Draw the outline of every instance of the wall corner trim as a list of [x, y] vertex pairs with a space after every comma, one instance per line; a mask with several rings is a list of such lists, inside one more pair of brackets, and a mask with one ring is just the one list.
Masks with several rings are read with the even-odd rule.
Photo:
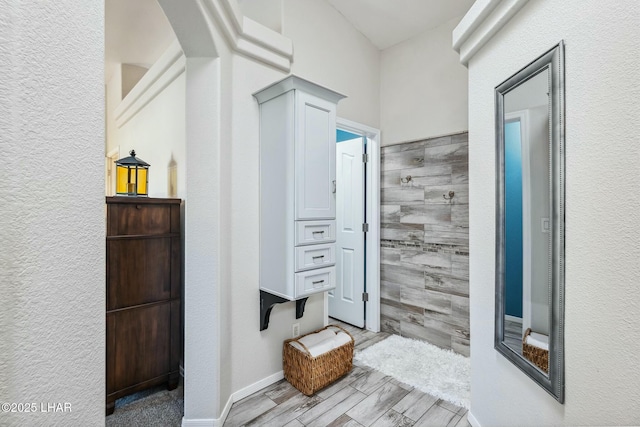
[[203, 8], [217, 24], [219, 24], [231, 49], [238, 53], [287, 72], [290, 71], [293, 54], [293, 44], [290, 39], [267, 27], [242, 15], [235, 0], [200, 0]]
[[180, 46], [179, 42], [175, 41], [169, 47], [144, 75], [140, 80], [115, 109], [115, 115], [116, 125], [120, 128], [126, 123], [185, 71], [186, 59]]
[[475, 2], [454, 30], [452, 34], [452, 45], [454, 50], [460, 54], [460, 62], [467, 67], [471, 58], [526, 4], [530, 0], [480, 0]]

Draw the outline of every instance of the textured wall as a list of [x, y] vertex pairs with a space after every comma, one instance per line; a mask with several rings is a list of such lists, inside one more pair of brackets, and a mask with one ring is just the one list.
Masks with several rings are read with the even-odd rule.
[[[36, 403], [36, 413], [0, 413], [0, 426], [31, 426], [40, 425], [83, 426], [104, 424], [105, 372], [105, 302], [104, 159], [103, 4], [81, 0], [63, 0], [55, 2], [21, 2], [0, 0], [0, 157], [3, 163], [0, 178], [0, 382], [0, 402]], [[58, 413], [43, 412], [41, 403], [69, 403], [71, 411]], [[78, 166], [68, 166], [77, 160]]]
[[382, 133], [382, 144], [386, 145], [461, 132], [468, 130], [467, 93], [468, 75], [465, 67], [460, 64], [458, 55], [451, 49], [452, 30], [461, 18], [456, 18], [438, 27], [382, 51], [380, 62], [380, 125]]
[[[468, 270], [469, 260], [468, 237], [468, 134], [463, 133], [455, 135], [383, 147], [381, 155], [381, 330], [403, 336], [425, 340], [436, 345], [469, 356], [469, 287]], [[443, 195], [449, 196], [449, 191], [454, 191], [454, 197], [448, 201]]]
[[[640, 367], [638, 360], [640, 297], [640, 221], [639, 170], [640, 156], [638, 110], [640, 56], [637, 43], [640, 3], [633, 0], [606, 2], [594, 0], [537, 0], [528, 2], [515, 16], [469, 63], [469, 98], [470, 268], [472, 375], [471, 413], [481, 426], [509, 425], [639, 425]], [[495, 269], [495, 180], [494, 87], [556, 44], [562, 39], [566, 42], [566, 284], [565, 326], [566, 400], [563, 406], [493, 349]], [[624, 195], [622, 200], [611, 194]]]

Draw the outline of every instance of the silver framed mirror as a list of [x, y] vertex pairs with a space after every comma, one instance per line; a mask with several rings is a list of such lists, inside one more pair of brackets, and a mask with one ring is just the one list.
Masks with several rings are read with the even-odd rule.
[[565, 191], [564, 170], [565, 158], [564, 113], [564, 43], [561, 42], [496, 87], [496, 289], [495, 348], [560, 402], [564, 403], [564, 209]]

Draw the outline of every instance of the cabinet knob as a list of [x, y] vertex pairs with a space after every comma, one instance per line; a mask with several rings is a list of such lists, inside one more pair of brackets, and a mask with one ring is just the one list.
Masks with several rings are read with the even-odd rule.
[[332, 193], [334, 193], [335, 195], [337, 187], [336, 186], [336, 180], [334, 180], [332, 181], [333, 185], [333, 189]]

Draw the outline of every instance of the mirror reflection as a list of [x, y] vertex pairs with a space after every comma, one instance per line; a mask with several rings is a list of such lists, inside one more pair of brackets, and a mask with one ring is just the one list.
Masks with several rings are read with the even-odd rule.
[[[546, 69], [506, 94], [504, 98], [505, 194], [505, 241], [506, 245], [505, 280], [505, 344], [518, 353], [523, 355], [523, 348], [528, 349], [524, 356], [545, 372], [549, 369], [541, 356], [534, 362], [536, 347], [548, 352], [549, 322], [549, 297], [550, 219], [549, 146], [549, 70]], [[527, 345], [535, 347], [530, 350]]]

